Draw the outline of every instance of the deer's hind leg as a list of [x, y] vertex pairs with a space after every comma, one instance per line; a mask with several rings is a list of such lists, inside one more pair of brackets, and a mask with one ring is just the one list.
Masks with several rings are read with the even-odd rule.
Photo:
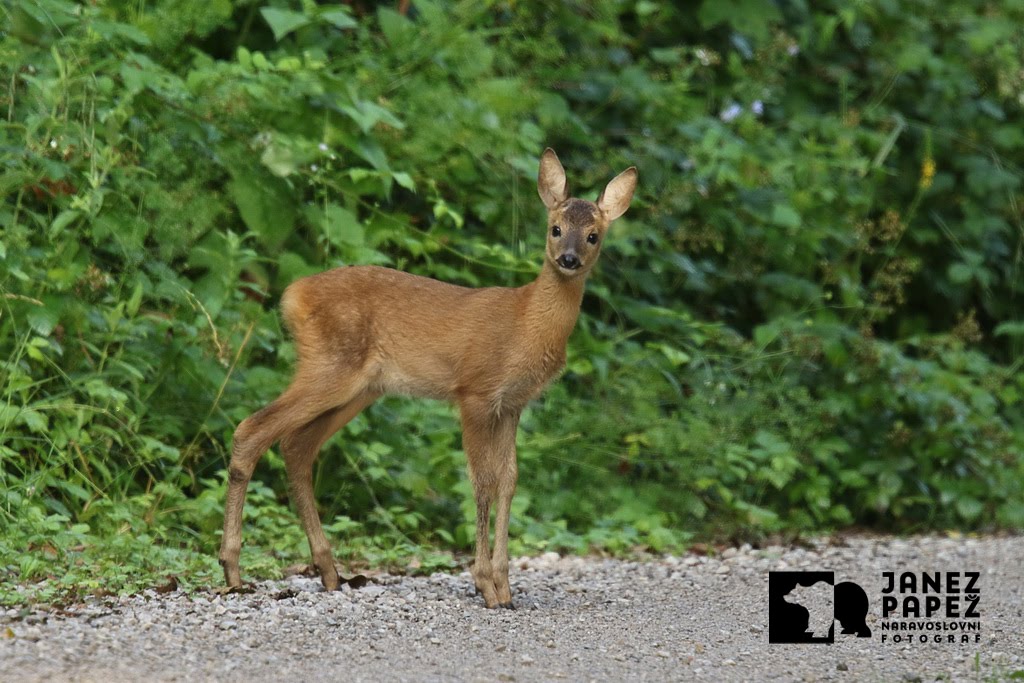
[[312, 480], [312, 469], [320, 449], [329, 438], [380, 396], [376, 393], [364, 392], [343, 405], [324, 412], [300, 428], [282, 438], [282, 450], [295, 507], [308, 540], [313, 563], [317, 569], [326, 590], [336, 590], [339, 586], [339, 578], [334, 564], [329, 542], [323, 531], [316, 504]]
[[232, 450], [228, 473], [228, 483], [224, 511], [224, 528], [219, 558], [224, 571], [226, 584], [230, 587], [241, 587], [241, 580], [239, 562], [241, 546], [242, 514], [247, 487], [259, 459], [284, 433], [297, 427], [309, 419], [302, 411], [301, 406], [307, 402], [301, 387], [294, 385], [272, 403], [243, 420], [235, 430], [232, 441]]
[[323, 378], [300, 372], [286, 391], [272, 403], [243, 420], [236, 429], [233, 438], [224, 513], [224, 529], [219, 557], [228, 587], [241, 587], [239, 562], [242, 536], [242, 514], [247, 487], [259, 459], [275, 443], [284, 437], [301, 429], [327, 411], [346, 406], [365, 391], [366, 384], [361, 376], [355, 372], [339, 381], [324, 381]]

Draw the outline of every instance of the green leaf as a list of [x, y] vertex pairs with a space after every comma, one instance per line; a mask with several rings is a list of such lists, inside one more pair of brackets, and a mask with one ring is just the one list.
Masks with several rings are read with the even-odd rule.
[[950, 266], [947, 274], [951, 281], [957, 284], [963, 284], [972, 280], [974, 273], [974, 268], [964, 263], [958, 263]]
[[51, 238], [60, 234], [66, 228], [77, 218], [81, 215], [80, 211], [72, 209], [66, 209], [59, 214], [50, 225], [49, 234]]
[[148, 35], [136, 27], [125, 23], [95, 20], [90, 23], [90, 28], [103, 38], [108, 41], [118, 37], [124, 38], [138, 45], [145, 46], [149, 46], [151, 42]]
[[375, 141], [371, 139], [367, 139], [356, 144], [353, 149], [361, 158], [370, 163], [373, 168], [379, 171], [390, 171], [388, 161], [384, 151], [380, 145]]
[[650, 50], [650, 54], [653, 61], [660, 64], [672, 65], [681, 63], [684, 59], [685, 53], [684, 49], [680, 47], [670, 47], [666, 48], [654, 48]]
[[932, 56], [931, 48], [928, 45], [920, 43], [910, 43], [904, 45], [903, 50], [897, 54], [895, 62], [897, 68], [902, 71], [914, 71], [924, 66]]
[[402, 45], [409, 40], [414, 29], [412, 23], [407, 17], [392, 9], [385, 7], [380, 7], [378, 10], [378, 20], [380, 24], [381, 30], [389, 44], [393, 47]]
[[8, 170], [0, 174], [0, 195], [6, 195], [28, 184], [38, 180], [34, 173], [26, 170]]
[[759, 349], [765, 349], [779, 337], [780, 333], [777, 324], [769, 323], [757, 326], [754, 330], [753, 338], [755, 343]]
[[410, 175], [405, 172], [397, 172], [392, 174], [392, 176], [397, 184], [402, 187], [414, 192], [416, 191], [415, 183]]
[[782, 16], [775, 3], [765, 0], [715, 0], [701, 3], [697, 18], [703, 29], [709, 29], [722, 23], [728, 23], [738, 31], [759, 39], [768, 37], [771, 23], [781, 20]]
[[265, 7], [260, 10], [261, 14], [272, 30], [276, 41], [280, 42], [280, 40], [292, 32], [312, 22], [305, 14], [287, 10], [283, 10], [270, 7]]
[[308, 264], [304, 258], [297, 253], [288, 251], [282, 254], [278, 259], [278, 281], [281, 287], [302, 277], [314, 274], [320, 270], [318, 267]]
[[328, 204], [322, 215], [322, 227], [330, 243], [338, 246], [343, 244], [361, 246], [364, 240], [364, 231], [356, 216], [346, 208], [336, 204]]
[[294, 201], [288, 188], [282, 181], [264, 174], [250, 174], [236, 171], [236, 176], [228, 183], [228, 190], [237, 207], [246, 226], [255, 233], [264, 245], [272, 249], [278, 249], [288, 236], [292, 234], [296, 217]]
[[143, 435], [141, 440], [146, 449], [151, 453], [171, 461], [177, 461], [180, 457], [180, 452], [178, 448], [169, 445], [157, 439]]
[[382, 122], [397, 129], [403, 129], [406, 125], [386, 109], [374, 103], [353, 97], [353, 106], [344, 106], [340, 108], [358, 124], [363, 133], [368, 133], [378, 122]]
[[799, 213], [791, 206], [784, 204], [776, 204], [773, 209], [771, 222], [782, 227], [794, 229], [799, 227], [801, 223], [801, 218]]
[[976, 499], [968, 496], [959, 498], [956, 502], [956, 508], [961, 517], [969, 521], [976, 519], [983, 511], [984, 507], [982, 503]]
[[17, 415], [18, 421], [34, 433], [43, 434], [47, 432], [49, 427], [46, 415], [36, 410], [25, 408], [20, 411]]
[[1024, 337], [1024, 321], [1008, 321], [1001, 323], [994, 329], [994, 334], [996, 336]]
[[673, 367], [679, 367], [685, 365], [690, 362], [691, 356], [687, 353], [669, 344], [652, 344], [653, 347], [658, 349], [669, 361]]
[[67, 493], [74, 498], [80, 501], [87, 501], [90, 497], [88, 493], [83, 487], [78, 484], [68, 480], [60, 480], [54, 483], [59, 488]]
[[31, 306], [26, 314], [26, 318], [29, 324], [34, 331], [43, 336], [48, 336], [56, 326], [60, 318], [59, 304], [49, 304], [42, 306]]
[[640, 0], [636, 5], [636, 12], [638, 16], [645, 17], [649, 16], [657, 12], [662, 7], [661, 3], [650, 0]]
[[978, 55], [982, 55], [991, 51], [996, 45], [1011, 39], [1016, 29], [1013, 22], [997, 16], [989, 19], [983, 19], [972, 29], [965, 34], [966, 41], [972, 52]]
[[354, 28], [358, 26], [357, 22], [351, 17], [345, 9], [340, 8], [325, 11], [320, 13], [320, 18], [340, 29], [347, 29]]
[[285, 178], [297, 171], [299, 162], [293, 150], [289, 146], [278, 144], [269, 144], [261, 156], [260, 160], [276, 177]]
[[138, 311], [141, 304], [144, 289], [142, 282], [137, 282], [129, 299], [126, 308], [126, 312], [133, 317]]

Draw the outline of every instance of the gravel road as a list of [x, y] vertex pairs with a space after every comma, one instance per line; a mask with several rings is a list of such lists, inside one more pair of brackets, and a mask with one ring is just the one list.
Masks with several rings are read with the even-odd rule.
[[[473, 591], [469, 574], [411, 577], [378, 576], [362, 589], [323, 593], [317, 580], [301, 577], [259, 584], [253, 593], [220, 596], [211, 591], [98, 599], [59, 613], [0, 610], [0, 681], [394, 681], [675, 680], [750, 681], [754, 680], [857, 681], [1010, 680], [1024, 675], [1024, 535], [980, 538], [917, 537], [906, 539], [857, 537], [813, 542], [809, 548], [729, 548], [716, 557], [690, 555], [635, 562], [547, 555], [514, 561], [512, 579], [517, 610], [485, 610]], [[882, 591], [885, 572], [980, 572], [980, 642], [896, 644], [882, 641]], [[869, 639], [835, 633], [835, 644], [769, 644], [768, 571], [833, 570], [836, 582], [851, 580], [862, 585], [870, 598]]]

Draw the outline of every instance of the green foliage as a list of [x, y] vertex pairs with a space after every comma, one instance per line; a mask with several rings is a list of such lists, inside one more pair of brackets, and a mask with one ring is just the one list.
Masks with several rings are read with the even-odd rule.
[[[604, 0], [591, 4], [415, 1], [407, 16], [387, 6], [157, 0], [148, 4], [15, 0], [5, 6], [0, 34], [0, 148], [0, 519], [0, 602], [24, 599], [13, 583], [50, 578], [33, 595], [46, 599], [92, 589], [130, 590], [173, 574], [198, 584], [214, 580], [226, 451], [234, 425], [284, 388], [295, 353], [274, 312], [281, 291], [293, 279], [336, 265], [373, 262], [472, 286], [524, 284], [536, 271], [543, 242], [541, 205], [534, 191], [537, 155], [546, 144], [559, 149], [576, 189], [596, 191], [618, 170], [636, 163], [642, 180], [634, 207], [613, 229], [570, 346], [567, 373], [524, 416], [519, 443], [521, 480], [513, 520], [513, 552], [674, 550], [696, 538], [749, 537], [857, 526], [895, 530], [1024, 527], [1024, 228], [1020, 208], [1024, 137], [1019, 128], [1024, 67], [1023, 11], [1014, 3], [790, 3], [737, 0], [686, 4]], [[445, 405], [387, 398], [360, 416], [322, 456], [315, 479], [325, 521], [345, 562], [445, 567], [473, 541], [472, 511], [455, 414]], [[273, 453], [260, 465], [247, 506], [245, 571], [268, 576], [305, 555], [304, 538], [289, 510], [280, 460]]]

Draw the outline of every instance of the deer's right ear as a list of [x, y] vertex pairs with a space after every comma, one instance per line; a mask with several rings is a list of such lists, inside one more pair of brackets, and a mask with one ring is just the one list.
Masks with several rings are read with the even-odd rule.
[[546, 148], [541, 158], [538, 179], [538, 192], [546, 207], [550, 210], [562, 203], [568, 198], [568, 191], [565, 172], [554, 150]]

